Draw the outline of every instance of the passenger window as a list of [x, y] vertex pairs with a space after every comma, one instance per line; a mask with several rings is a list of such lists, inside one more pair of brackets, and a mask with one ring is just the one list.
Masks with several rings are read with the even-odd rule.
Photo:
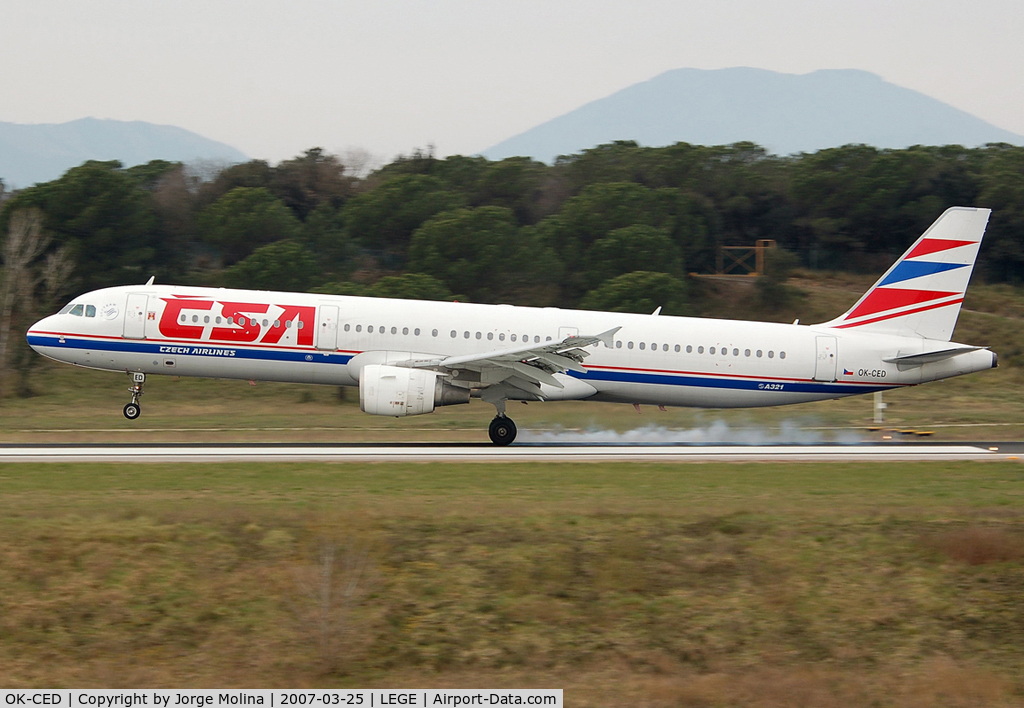
[[468, 331], [464, 331], [464, 337], [465, 339], [469, 339], [470, 337], [470, 332]]
[[734, 348], [733, 351], [733, 356], [739, 356], [739, 350], [738, 348]]
[[686, 348], [686, 352], [688, 353], [692, 353], [692, 345], [687, 345]]
[[617, 348], [621, 348], [622, 346], [622, 342], [621, 340], [617, 340], [615, 343], [615, 347]]
[[703, 354], [704, 352], [704, 347], [702, 346], [698, 346], [697, 352], [700, 354]]
[[716, 348], [714, 347], [710, 347], [709, 352], [709, 354], [714, 355], [716, 352]]
[[451, 338], [456, 338], [457, 336], [457, 332], [456, 330], [452, 330], [450, 333]]
[[438, 331], [437, 329], [433, 329], [432, 331], [432, 335], [433, 337], [437, 337], [438, 335]]
[[768, 358], [774, 358], [774, 352], [771, 350], [769, 350], [768, 353]]
[[645, 342], [640, 342], [639, 344], [639, 348], [644, 351], [646, 344]]
[[536, 335], [534, 337], [534, 343], [539, 343], [540, 341], [540, 337]]
[[487, 339], [489, 340], [493, 340], [494, 334], [493, 336], [493, 332], [488, 332], [487, 335]]
[[408, 327], [403, 327], [402, 334], [404, 335], [408, 335], [409, 331]]
[[391, 327], [391, 334], [393, 335], [397, 334], [397, 327], [393, 327], [395, 326]]
[[415, 328], [414, 330], [414, 334], [415, 336], [419, 336], [420, 334], [420, 330], [419, 328]]
[[786, 354], [784, 351], [779, 354], [780, 359], [784, 359], [786, 358]]
[[627, 344], [627, 348], [629, 349], [633, 349], [634, 343], [631, 341], [630, 340]]
[[504, 341], [505, 339], [505, 334], [503, 333], [499, 333], [499, 341]]
[[269, 326], [269, 322], [267, 319], [263, 319], [262, 322], [262, 327], [266, 328], [267, 327]]
[[674, 351], [678, 353], [681, 349], [680, 345], [676, 344], [674, 348]]
[[374, 331], [374, 326], [371, 325], [367, 327], [367, 332], [369, 333], [373, 333]]
[[[344, 331], [346, 332], [350, 331], [351, 325], [349, 324], [345, 324], [344, 327]], [[286, 321], [286, 327], [290, 327], [291, 325], [291, 321]]]
[[[207, 314], [207, 316], [204, 316], [204, 324], [209, 324], [210, 322], [210, 318]], [[279, 326], [279, 322], [275, 322], [275, 326]], [[87, 311], [87, 315], [88, 317], [88, 313]]]
[[355, 329], [357, 333], [362, 331], [362, 325], [356, 325]]
[[756, 356], [757, 358], [761, 358], [762, 356], [762, 350], [757, 350], [756, 352]]
[[751, 353], [751, 350], [747, 349], [745, 349], [744, 354], [745, 357], [750, 357]]
[[[666, 344], [663, 344], [662, 349], [662, 350], [666, 352], [669, 350], [669, 346], [666, 342]], [[678, 346], [677, 344], [676, 350], [678, 351]]]
[[478, 331], [478, 332], [475, 333], [475, 337], [478, 341], [479, 340], [482, 338], [482, 333]]
[[85, 312], [85, 316], [90, 318], [95, 317], [96, 313], [96, 308], [92, 305], [86, 305]]

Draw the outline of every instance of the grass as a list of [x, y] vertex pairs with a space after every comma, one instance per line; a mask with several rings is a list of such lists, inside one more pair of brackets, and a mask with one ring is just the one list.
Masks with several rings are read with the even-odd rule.
[[1024, 603], [1024, 466], [1003, 463], [730, 465], [591, 464], [537, 465], [346, 464], [8, 465], [0, 477], [0, 686], [334, 686], [565, 687], [568, 706], [727, 706], [896, 706], [1021, 705], [1024, 701]]

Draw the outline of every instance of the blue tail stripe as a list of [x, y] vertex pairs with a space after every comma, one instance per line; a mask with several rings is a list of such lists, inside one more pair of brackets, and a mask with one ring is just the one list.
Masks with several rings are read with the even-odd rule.
[[898, 264], [892, 272], [880, 282], [879, 286], [887, 285], [929, 275], [956, 269], [967, 267], [967, 264], [954, 264], [905, 260]]

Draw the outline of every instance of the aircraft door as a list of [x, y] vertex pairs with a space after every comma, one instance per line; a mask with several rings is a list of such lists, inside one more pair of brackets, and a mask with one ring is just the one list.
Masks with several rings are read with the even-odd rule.
[[148, 298], [148, 294], [130, 293], [127, 298], [127, 303], [124, 320], [123, 337], [127, 339], [145, 339], [145, 327]]
[[837, 365], [837, 341], [836, 337], [824, 336], [818, 336], [816, 339], [816, 358], [814, 380], [831, 382], [836, 381]]
[[339, 310], [338, 306], [332, 305], [319, 305], [319, 317], [317, 331], [317, 349], [332, 351], [337, 350], [338, 324]]

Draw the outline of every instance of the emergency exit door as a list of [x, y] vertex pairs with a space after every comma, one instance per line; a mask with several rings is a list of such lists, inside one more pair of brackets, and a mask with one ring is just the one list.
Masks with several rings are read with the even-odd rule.
[[816, 360], [814, 380], [831, 382], [836, 381], [837, 365], [837, 341], [836, 337], [824, 336], [818, 336], [816, 339]]
[[123, 337], [127, 339], [145, 339], [145, 333], [146, 313], [148, 301], [148, 295], [135, 293], [128, 294], [124, 322]]
[[319, 308], [319, 314], [317, 330], [317, 349], [328, 351], [333, 351], [337, 349], [338, 326], [339, 307], [334, 305], [321, 305]]

